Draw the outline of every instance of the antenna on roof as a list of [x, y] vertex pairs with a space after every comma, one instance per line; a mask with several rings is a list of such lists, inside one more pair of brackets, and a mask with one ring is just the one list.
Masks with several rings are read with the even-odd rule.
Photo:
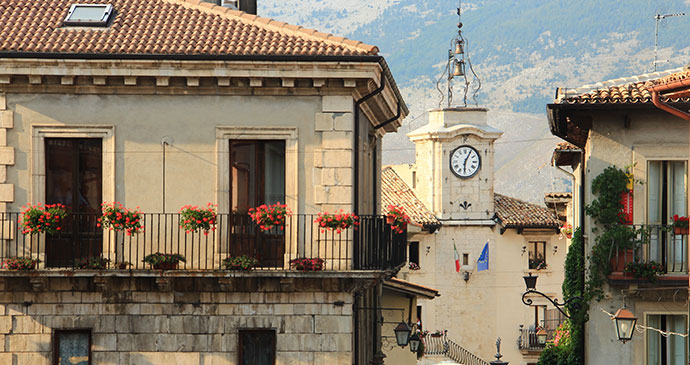
[[657, 70], [657, 63], [658, 43], [659, 25], [660, 21], [672, 17], [685, 16], [685, 13], [665, 14], [661, 14], [657, 13], [654, 17], [655, 21], [655, 39], [654, 54], [653, 69], [655, 73]]
[[[458, 0], [458, 6], [457, 10], [458, 20], [457, 27], [458, 29], [457, 34], [450, 42], [450, 46], [448, 50], [448, 57], [444, 71], [436, 84], [437, 89], [441, 95], [438, 107], [442, 107], [444, 99], [444, 94], [440, 88], [440, 83], [445, 74], [447, 81], [447, 107], [451, 107], [453, 96], [453, 81], [455, 77], [460, 77], [464, 80], [463, 107], [467, 107], [467, 95], [473, 83], [472, 98], [476, 106], [477, 104], [477, 95], [481, 87], [481, 81], [473, 69], [468, 51], [468, 42], [464, 37], [462, 33], [461, 10], [461, 0]], [[466, 71], [466, 65], [471, 73], [471, 78], [468, 78]]]

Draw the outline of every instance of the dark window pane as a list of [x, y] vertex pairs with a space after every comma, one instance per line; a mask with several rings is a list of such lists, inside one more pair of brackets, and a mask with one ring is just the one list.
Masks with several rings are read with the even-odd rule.
[[90, 362], [90, 331], [56, 331], [55, 339], [56, 343], [56, 353], [54, 364], [88, 365]]
[[537, 270], [546, 268], [545, 251], [545, 242], [528, 242], [529, 252], [529, 269]]
[[276, 332], [273, 330], [239, 330], [240, 365], [275, 365], [276, 341]]
[[409, 247], [409, 262], [419, 265], [419, 242], [410, 242]]
[[264, 204], [285, 203], [285, 141], [248, 141], [239, 140], [230, 142], [231, 186], [231, 212], [245, 213], [251, 208]]

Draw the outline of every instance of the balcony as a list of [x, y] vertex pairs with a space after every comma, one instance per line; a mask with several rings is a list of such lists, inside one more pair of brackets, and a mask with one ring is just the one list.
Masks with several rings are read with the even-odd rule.
[[611, 273], [608, 279], [613, 283], [619, 283], [637, 281], [631, 274], [625, 272], [625, 266], [631, 262], [647, 263], [654, 262], [660, 264], [661, 270], [657, 282], [663, 285], [672, 285], [679, 284], [687, 286], [688, 276], [688, 235], [674, 234], [672, 226], [658, 225], [637, 225], [632, 227], [638, 230], [632, 239], [613, 242], [611, 253]]
[[[538, 329], [533, 325], [527, 327], [521, 324], [519, 329], [520, 335], [517, 341], [518, 349], [524, 354], [540, 352], [545, 348], [545, 344], [539, 344], [537, 333]], [[561, 316], [557, 316], [557, 318], [549, 319], [540, 321], [540, 326], [547, 332], [546, 343], [551, 342], [554, 340], [557, 328], [564, 322], [565, 318]]]
[[221, 263], [224, 258], [245, 255], [256, 258], [260, 261], [254, 271], [289, 270], [291, 260], [297, 258], [320, 258], [325, 261], [323, 271], [380, 270], [394, 269], [405, 263], [405, 248], [406, 234], [395, 234], [382, 216], [359, 216], [359, 226], [344, 229], [339, 233], [321, 228], [315, 223], [316, 215], [296, 214], [287, 217], [284, 226], [263, 231], [246, 215], [218, 214], [215, 229], [206, 235], [202, 233], [188, 233], [180, 227], [181, 215], [176, 213], [142, 213], [143, 231], [132, 235], [99, 228], [97, 224], [98, 214], [70, 214], [63, 220], [60, 233], [51, 235], [43, 234], [23, 235], [19, 226], [21, 213], [0, 213], [0, 260], [16, 257], [28, 257], [41, 260], [38, 269], [76, 269], [80, 263], [89, 258], [101, 257], [109, 260], [108, 270], [147, 270], [151, 267], [142, 261], [146, 255], [157, 252], [184, 255], [187, 262], [180, 262], [179, 270], [222, 270]]

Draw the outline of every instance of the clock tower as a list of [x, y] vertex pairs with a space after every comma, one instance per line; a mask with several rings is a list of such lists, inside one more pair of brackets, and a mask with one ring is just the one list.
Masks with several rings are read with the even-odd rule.
[[469, 108], [441, 108], [429, 111], [429, 124], [406, 134], [416, 145], [416, 192], [421, 201], [433, 211], [436, 216], [447, 224], [476, 224], [481, 225], [494, 217], [494, 142], [502, 135], [502, 131], [487, 125], [487, 108]]

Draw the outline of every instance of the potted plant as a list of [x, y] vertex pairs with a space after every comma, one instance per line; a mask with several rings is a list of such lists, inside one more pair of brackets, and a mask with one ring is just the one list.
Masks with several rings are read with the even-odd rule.
[[5, 259], [2, 263], [2, 267], [9, 270], [33, 270], [36, 268], [37, 264], [41, 262], [39, 259], [33, 259], [29, 257], [17, 257]]
[[689, 232], [689, 221], [690, 221], [688, 217], [675, 215], [673, 217], [673, 224], [672, 222], [673, 230], [675, 235], [687, 235]]
[[123, 261], [121, 262], [117, 262], [114, 264], [116, 268], [122, 270], [126, 270], [129, 266], [133, 265], [129, 262], [127, 261]]
[[414, 271], [420, 270], [420, 266], [417, 264], [413, 262], [409, 262], [408, 269]]
[[102, 257], [87, 257], [89, 258], [84, 258], [77, 261], [76, 266], [79, 269], [104, 270], [107, 269], [110, 261], [109, 259]]
[[572, 237], [573, 229], [572, 231], [572, 226], [571, 224], [566, 222], [565, 224], [561, 226], [561, 232], [567, 239], [571, 239]]
[[21, 221], [22, 233], [32, 235], [38, 233], [55, 234], [61, 230], [61, 224], [67, 213], [64, 205], [60, 204], [51, 204], [47, 205], [39, 204], [35, 206], [28, 204], [22, 214]]
[[388, 211], [386, 215], [386, 220], [396, 234], [402, 234], [407, 227], [407, 224], [411, 221], [408, 215], [404, 213], [403, 207], [392, 205], [388, 205]]
[[324, 213], [319, 213], [315, 221], [322, 229], [321, 232], [325, 232], [325, 230], [331, 230], [336, 232], [340, 234], [342, 230], [347, 229], [353, 226], [359, 226], [358, 217], [353, 213], [344, 213], [341, 209], [339, 212], [334, 214]]
[[117, 202], [110, 203], [104, 202], [102, 205], [102, 216], [98, 218], [97, 226], [100, 227], [108, 228], [112, 231], [125, 231], [128, 236], [143, 231], [143, 226], [141, 223], [142, 214], [139, 210], [138, 206], [136, 210], [130, 210], [123, 207], [121, 203]]
[[646, 280], [652, 283], [656, 281], [658, 275], [664, 272], [663, 266], [659, 263], [654, 261], [647, 262], [631, 262], [627, 264], [624, 271], [626, 274], [630, 274], [636, 279], [642, 280]]
[[268, 231], [276, 226], [283, 230], [286, 218], [291, 213], [286, 204], [281, 204], [280, 202], [270, 205], [263, 204], [255, 208], [249, 208], [249, 215], [253, 221], [257, 224], [260, 229], [264, 231]]
[[215, 207], [212, 203], [208, 203], [206, 208], [201, 208], [197, 206], [187, 205], [183, 206], [180, 210], [181, 218], [180, 226], [187, 233], [198, 232], [196, 231], [203, 230], [204, 235], [208, 235], [210, 231], [215, 231], [216, 227], [215, 228], [217, 217]]
[[150, 254], [144, 257], [143, 262], [147, 263], [151, 265], [153, 269], [160, 270], [173, 270], [178, 269], [180, 260], [182, 262], [186, 262], [186, 258], [179, 254], [169, 254], [161, 253], [157, 252], [157, 253]]
[[245, 255], [234, 257], [229, 257], [225, 258], [222, 262], [222, 266], [227, 270], [239, 270], [248, 271], [255, 267], [259, 266], [259, 260], [255, 258]]
[[297, 258], [290, 261], [290, 265], [293, 269], [301, 271], [320, 271], [324, 269], [324, 265], [325, 261], [320, 258]]

